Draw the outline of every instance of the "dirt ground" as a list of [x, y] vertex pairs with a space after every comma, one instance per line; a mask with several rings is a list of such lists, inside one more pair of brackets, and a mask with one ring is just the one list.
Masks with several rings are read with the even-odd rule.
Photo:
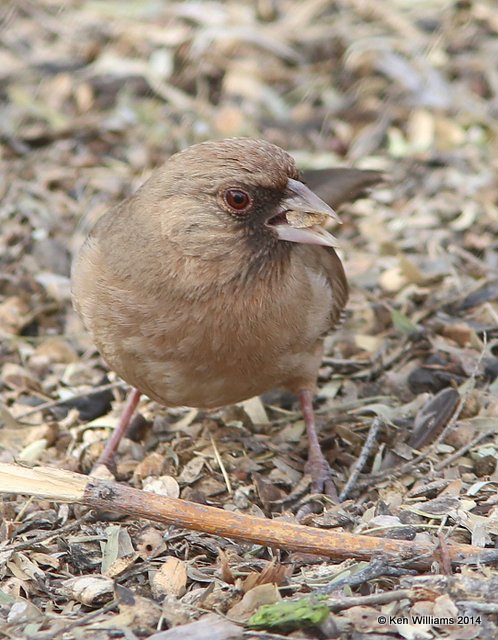
[[[139, 187], [152, 169], [177, 150], [204, 139], [237, 136], [263, 137], [289, 150], [303, 168], [355, 167], [382, 170], [387, 179], [363, 198], [341, 208], [340, 249], [352, 290], [345, 323], [327, 339], [316, 404], [321, 440], [343, 500], [339, 506], [309, 492], [309, 478], [302, 473], [307, 450], [303, 423], [294, 398], [278, 393], [212, 414], [188, 409], [167, 410], [143, 397], [135, 430], [119, 451], [116, 480], [224, 509], [332, 530], [431, 544], [440, 551], [427, 571], [384, 558], [338, 560], [246, 543], [25, 496], [4, 495], [0, 507], [0, 637], [38, 640], [84, 638], [228, 639], [329, 638], [381, 639], [496, 638], [498, 634], [498, 582], [496, 546], [498, 511], [498, 13], [495, 0], [302, 0], [217, 1], [3, 0], [0, 13], [0, 462], [42, 465], [89, 473], [122, 409], [126, 387], [103, 363], [70, 305], [70, 260], [95, 218]], [[450, 566], [447, 549], [456, 542], [484, 548], [480, 562]], [[266, 616], [258, 607], [276, 603]]]

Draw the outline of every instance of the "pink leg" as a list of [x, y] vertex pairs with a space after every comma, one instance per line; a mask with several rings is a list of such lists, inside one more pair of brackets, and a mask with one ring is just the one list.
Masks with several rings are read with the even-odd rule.
[[312, 491], [315, 493], [322, 493], [331, 497], [335, 502], [339, 502], [336, 488], [332, 479], [329, 465], [322, 452], [318, 439], [312, 402], [312, 391], [305, 389], [298, 392], [298, 396], [306, 428], [309, 446], [308, 455], [308, 461], [306, 467], [306, 471], [310, 473], [312, 480]]
[[96, 466], [101, 465], [108, 466], [111, 462], [122, 438], [125, 434], [127, 430], [133, 415], [139, 402], [141, 394], [137, 389], [133, 389], [127, 399], [125, 408], [117, 426], [107, 442], [103, 452], [97, 462]]

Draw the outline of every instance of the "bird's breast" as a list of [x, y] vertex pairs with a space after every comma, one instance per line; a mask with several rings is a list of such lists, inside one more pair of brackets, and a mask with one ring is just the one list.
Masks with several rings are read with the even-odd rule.
[[[308, 354], [313, 353], [324, 327], [325, 316], [320, 323], [320, 315], [309, 307], [304, 314], [300, 308], [276, 311], [274, 300], [272, 308], [253, 300], [253, 306], [243, 309], [236, 303], [222, 310], [214, 310], [212, 303], [202, 310], [198, 306], [180, 322], [175, 314], [163, 316], [160, 322], [154, 321], [150, 325], [145, 317], [142, 322], [142, 333], [124, 336], [112, 344], [119, 344], [119, 348], [107, 356], [108, 363], [126, 380], [151, 397], [169, 406], [183, 405], [210, 408], [234, 403], [276, 387], [285, 385], [287, 380], [306, 368]], [[314, 365], [311, 377], [316, 373]], [[101, 350], [106, 354], [104, 345]]]
[[318, 365], [317, 346], [330, 326], [330, 313], [333, 294], [329, 282], [320, 269], [291, 264], [283, 277], [270, 280], [259, 279], [234, 288], [213, 286], [209, 294], [193, 300], [188, 290], [184, 293], [166, 282], [152, 294], [126, 283], [121, 286], [101, 286], [85, 278], [86, 292], [79, 296], [81, 314], [99, 349], [109, 365], [126, 381], [157, 401], [170, 406], [191, 406], [208, 408], [231, 404], [280, 386], [295, 386], [293, 380], [315, 381]]

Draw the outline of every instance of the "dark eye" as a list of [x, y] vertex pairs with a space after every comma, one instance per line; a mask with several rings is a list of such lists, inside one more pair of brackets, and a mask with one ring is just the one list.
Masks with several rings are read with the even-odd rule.
[[231, 188], [226, 190], [224, 194], [224, 198], [227, 205], [232, 209], [237, 212], [243, 212], [247, 210], [252, 204], [252, 200], [248, 193], [240, 189]]

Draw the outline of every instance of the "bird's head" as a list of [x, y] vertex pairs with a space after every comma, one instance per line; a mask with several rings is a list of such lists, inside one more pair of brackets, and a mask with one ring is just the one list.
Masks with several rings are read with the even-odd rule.
[[266, 141], [246, 138], [236, 138], [197, 144], [171, 157], [146, 185], [148, 193], [165, 206], [155, 207], [161, 223], [162, 235], [177, 244], [188, 254], [208, 258], [213, 254], [219, 257], [223, 242], [227, 253], [235, 244], [248, 248], [256, 256], [286, 245], [290, 249], [290, 243], [314, 244], [332, 247], [336, 246], [336, 239], [323, 227], [328, 221], [339, 221], [336, 213], [301, 181], [299, 172], [292, 157], [280, 148]]

